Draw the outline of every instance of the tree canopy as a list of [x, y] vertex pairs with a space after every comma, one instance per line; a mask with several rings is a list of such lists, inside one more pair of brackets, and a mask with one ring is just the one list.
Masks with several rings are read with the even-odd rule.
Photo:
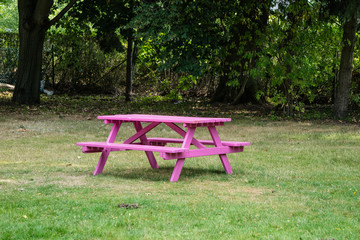
[[[307, 104], [334, 104], [334, 115], [339, 118], [345, 118], [349, 108], [360, 106], [359, 59], [359, 43], [358, 39], [360, 3], [356, 1], [325, 0], [313, 1], [274, 0], [258, 1], [243, 0], [229, 1], [207, 0], [158, 0], [148, 1], [134, 0], [80, 1], [74, 6], [74, 1], [59, 1], [40, 10], [47, 20], [52, 13], [53, 18], [46, 23], [45, 30], [51, 25], [50, 37], [60, 44], [60, 36], [68, 36], [62, 44], [54, 47], [59, 50], [56, 63], [67, 60], [67, 67], [73, 66], [74, 59], [83, 54], [81, 44], [102, 54], [92, 55], [95, 60], [113, 58], [108, 68], [112, 70], [126, 71], [126, 96], [130, 97], [133, 81], [138, 81], [137, 85], [155, 81], [158, 88], [150, 91], [161, 91], [168, 86], [172, 90], [164, 92], [178, 98], [180, 92], [192, 88], [206, 88], [211, 100], [235, 104], [247, 102], [269, 103], [282, 110], [287, 115], [303, 112]], [[77, 62], [77, 70], [57, 78], [58, 82], [77, 74], [76, 79], [83, 79], [83, 60]], [[0, 10], [14, 13], [13, 4], [9, 1], [3, 1]], [[97, 81], [77, 80], [78, 86], [82, 84], [94, 85]], [[124, 58], [127, 62], [127, 69], [119, 70]], [[40, 82], [40, 74], [25, 79], [36, 79], [33, 83]], [[2, 20], [0, 31], [10, 24]], [[80, 35], [87, 37], [86, 43], [81, 43]], [[97, 74], [102, 78], [109, 75], [105, 72]], [[114, 79], [105, 81], [115, 83], [122, 80]], [[20, 39], [23, 22], [20, 17]], [[35, 21], [40, 12], [33, 12]], [[78, 46], [78, 54], [70, 54], [76, 52], [74, 46]], [[37, 88], [23, 85], [24, 89]], [[70, 35], [74, 36], [70, 42]], [[15, 99], [18, 94], [16, 89]]]

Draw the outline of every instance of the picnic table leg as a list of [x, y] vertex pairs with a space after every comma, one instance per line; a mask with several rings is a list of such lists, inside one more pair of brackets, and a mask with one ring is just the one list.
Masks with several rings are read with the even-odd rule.
[[178, 181], [179, 177], [181, 173], [182, 169], [185, 159], [186, 158], [181, 158], [179, 159], [178, 159], [175, 165], [172, 175], [170, 179], [170, 182], [174, 182]]
[[[103, 150], [96, 168], [93, 174], [94, 175], [101, 174], [108, 158], [110, 151], [110, 150], [105, 148]], [[121, 125], [120, 121], [119, 123], [114, 123], [111, 130], [107, 140], [106, 142], [109, 143], [113, 143], [115, 140], [118, 132]]]
[[[153, 152], [149, 151], [145, 151], [147, 157], [150, 164], [153, 169], [155, 169], [159, 168], [159, 167], [156, 160], [154, 155]], [[141, 123], [139, 122], [134, 122], [134, 126], [137, 132], [141, 131], [143, 129]], [[142, 144], [147, 145], [148, 143], [148, 141], [146, 135], [144, 135], [140, 137], [140, 140]]]
[[[177, 182], [181, 173], [185, 158], [179, 158], [176, 163], [171, 177], [170, 180], [172, 182]], [[193, 139], [193, 136], [196, 128], [192, 127], [189, 127], [187, 132], [186, 133], [182, 146], [182, 148], [189, 148], [190, 145]]]
[[[218, 147], [222, 146], [222, 144], [220, 138], [216, 129], [215, 126], [209, 126], [208, 128], [211, 136], [213, 140], [216, 147]], [[233, 172], [229, 162], [228, 158], [226, 154], [219, 154], [221, 161], [226, 173], [229, 174], [230, 174]]]
[[102, 173], [104, 167], [110, 152], [108, 149], [105, 149], [103, 150], [98, 163], [94, 172], [93, 175], [97, 175]]

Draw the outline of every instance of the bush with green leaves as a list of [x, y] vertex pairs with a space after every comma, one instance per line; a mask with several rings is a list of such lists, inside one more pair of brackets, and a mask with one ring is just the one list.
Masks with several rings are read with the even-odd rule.
[[6, 32], [0, 32], [0, 82], [12, 84], [15, 84], [16, 78], [16, 73], [18, 58], [18, 47], [19, 45], [18, 36], [16, 33]]
[[114, 93], [116, 88], [122, 81], [121, 77], [124, 73], [123, 65], [121, 63], [124, 58], [123, 54], [116, 52], [104, 53], [96, 40], [95, 34], [89, 30], [82, 30], [57, 28], [49, 33], [49, 42], [53, 47], [55, 63], [56, 83], [58, 90], [66, 92], [109, 93]]

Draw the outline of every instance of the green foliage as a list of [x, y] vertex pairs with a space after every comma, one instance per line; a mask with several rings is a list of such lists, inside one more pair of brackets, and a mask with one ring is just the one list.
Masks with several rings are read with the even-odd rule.
[[353, 63], [354, 67], [353, 68], [351, 93], [351, 99], [352, 103], [359, 107], [360, 107], [360, 34], [357, 34], [357, 40], [355, 43], [354, 59]]
[[[239, 104], [234, 100], [244, 86], [245, 95], [250, 93], [247, 87], [251, 84], [255, 86], [252, 94], [259, 102], [269, 102], [289, 115], [295, 112], [304, 113], [306, 105], [317, 103], [324, 104], [332, 104], [336, 76], [339, 66], [339, 51], [341, 47], [341, 23], [349, 14], [348, 10], [356, 12], [360, 7], [357, 1], [214, 1], [207, 0], [193, 1], [167, 0], [151, 1], [127, 0], [102, 1], [97, 0], [90, 3], [80, 0], [57, 25], [51, 29], [44, 55], [44, 66], [49, 62], [49, 49], [54, 45], [55, 61], [55, 83], [65, 91], [76, 91], [84, 86], [92, 90], [96, 89], [113, 93], [124, 84], [124, 71], [121, 64], [125, 58], [126, 39], [135, 33], [138, 48], [138, 58], [134, 85], [144, 95], [160, 96], [176, 101], [181, 100], [186, 93], [197, 87], [202, 91], [201, 85], [195, 83], [211, 75], [211, 91], [204, 95], [215, 92], [214, 88], [222, 78], [226, 83], [220, 86], [226, 90], [227, 97], [221, 100]], [[0, 1], [0, 30], [18, 29], [16, 1]], [[354, 56], [354, 69], [352, 89], [352, 103], [357, 106], [360, 92], [359, 71], [359, 41], [357, 41]], [[67, 4], [67, 0], [56, 1], [51, 13], [53, 17]], [[14, 69], [12, 60], [3, 60], [2, 66], [9, 65]], [[2, 50], [2, 57], [7, 53]]]
[[127, 27], [137, 29], [137, 37], [144, 41], [151, 40], [151, 44], [153, 44], [157, 54], [161, 60], [160, 70], [167, 69], [172, 69], [178, 72], [187, 73], [198, 76], [202, 75], [206, 66], [206, 62], [209, 57], [210, 52], [213, 52], [210, 46], [215, 46], [218, 39], [216, 29], [217, 25], [215, 21], [218, 13], [214, 7], [211, 15], [207, 12], [203, 13], [206, 9], [203, 5], [206, 7], [213, 7], [213, 5], [206, 5], [207, 1], [192, 1], [184, 2], [176, 1], [163, 1], [148, 3], [144, 3], [137, 9], [135, 18], [130, 23]]
[[355, 103], [359, 108], [360, 106], [360, 94], [352, 94], [351, 97], [352, 102]]
[[329, 17], [329, 15], [333, 15], [339, 17], [342, 23], [346, 22], [354, 16], [354, 14], [360, 15], [360, 3], [359, 1], [339, 0], [319, 0], [322, 4], [322, 11], [323, 17]]
[[70, 13], [72, 20], [78, 24], [89, 25], [96, 31], [96, 37], [102, 50], [106, 53], [114, 51], [121, 52], [125, 50], [122, 40], [132, 36], [134, 30], [123, 27], [134, 17], [133, 8], [141, 2], [130, 0], [126, 1], [120, 0], [108, 1], [96, 0], [88, 4], [84, 3], [74, 7]]
[[18, 18], [17, 5], [17, 1], [15, 0], [6, 0], [0, 2], [0, 32], [10, 32], [17, 33], [18, 31]]
[[6, 32], [0, 32], [0, 82], [12, 84], [14, 84], [16, 79], [16, 71], [18, 60], [18, 46], [19, 48], [18, 34], [14, 33]]
[[67, 27], [60, 27], [52, 29], [48, 35], [48, 42], [49, 54], [44, 57], [50, 62], [51, 46], [53, 46], [53, 52], [55, 60], [55, 64], [56, 74], [55, 79], [58, 91], [63, 92], [93, 92], [114, 93], [116, 88], [119, 84], [118, 77], [121, 76], [122, 65], [118, 63], [123, 60], [123, 54], [116, 52], [104, 53], [96, 40], [96, 34], [94, 30], [89, 27], [80, 29], [69, 21]]
[[[338, 25], [327, 22], [320, 21], [315, 17], [318, 13], [318, 6], [296, 5], [300, 2], [294, 2], [282, 10], [285, 12], [277, 11], [270, 20], [267, 34], [268, 44], [266, 48], [264, 48], [262, 57], [258, 63], [258, 76], [265, 80], [264, 87], [267, 91], [260, 92], [259, 98], [263, 97], [270, 100], [274, 105], [279, 105], [290, 114], [290, 108], [296, 111], [304, 111], [304, 104], [309, 104], [327, 99], [327, 104], [331, 99], [333, 88], [334, 70], [339, 68], [339, 60], [336, 55], [339, 50], [341, 39], [341, 32]], [[289, 18], [290, 13], [298, 18]]]
[[186, 76], [180, 76], [178, 79], [177, 85], [173, 88], [171, 88], [169, 95], [168, 93], [168, 98], [172, 100], [182, 100], [181, 92], [184, 91], [186, 91], [193, 87], [195, 85], [196, 85], [198, 77], [192, 75], [188, 75]]
[[129, 6], [129, 2], [123, 1], [92, 1], [92, 3], [81, 2], [73, 7], [69, 12], [56, 26], [52, 28], [51, 37], [51, 41], [54, 46], [57, 62], [56, 66], [59, 84], [62, 89], [66, 90], [76, 91], [76, 89], [84, 89], [88, 92], [116, 93], [118, 88], [124, 84], [124, 50], [125, 50], [123, 37], [127, 37], [128, 31], [122, 31], [121, 28], [131, 17], [131, 12]]
[[227, 83], [230, 88], [238, 88], [249, 78], [254, 76], [254, 63], [259, 56], [258, 50], [265, 39], [262, 31], [270, 6], [270, 1], [258, 1], [252, 2], [230, 1], [225, 4], [221, 1], [159, 1], [141, 4], [137, 9], [135, 18], [128, 24], [129, 28], [137, 29], [136, 34], [140, 40], [153, 45], [159, 60], [159, 70], [171, 69], [173, 71], [198, 76], [209, 74], [228, 77]]

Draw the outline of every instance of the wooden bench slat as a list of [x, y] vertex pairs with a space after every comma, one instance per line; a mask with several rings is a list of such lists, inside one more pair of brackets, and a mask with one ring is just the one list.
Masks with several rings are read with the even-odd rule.
[[[151, 143], [158, 143], [164, 145], [167, 143], [182, 143], [183, 141], [183, 139], [170, 138], [148, 138], [148, 141]], [[250, 144], [250, 142], [245, 142], [227, 141], [222, 141], [223, 146], [249, 146]], [[201, 143], [205, 145], [214, 145], [214, 142], [211, 140], [197, 140]]]
[[[174, 147], [154, 146], [150, 145], [130, 144], [119, 144], [115, 143], [97, 142], [80, 142], [76, 145], [91, 148], [95, 148], [95, 150], [99, 148], [103, 148], [119, 150], [133, 150], [148, 151], [157, 152], [176, 153], [181, 153], [189, 151], [187, 150], [189, 149]], [[88, 148], [87, 150], [89, 152], [90, 152]]]
[[165, 160], [177, 159], [182, 158], [202, 157], [207, 156], [215, 155], [232, 153], [241, 152], [243, 151], [244, 146], [223, 146], [219, 147], [215, 147], [196, 149], [191, 149], [187, 152], [181, 153], [172, 153], [164, 152], [160, 153], [160, 156]]

